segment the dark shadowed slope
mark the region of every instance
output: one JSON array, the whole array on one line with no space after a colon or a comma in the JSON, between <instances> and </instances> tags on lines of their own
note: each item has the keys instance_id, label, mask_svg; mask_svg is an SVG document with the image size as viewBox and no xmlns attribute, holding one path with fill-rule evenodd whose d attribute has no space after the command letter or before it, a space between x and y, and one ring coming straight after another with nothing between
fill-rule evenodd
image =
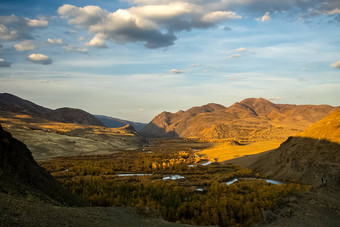
<instances>
[{"instance_id":1,"label":"dark shadowed slope","mask_svg":"<svg viewBox=\"0 0 340 227\"><path fill-rule=\"evenodd\" d=\"M180 111L176 113L163 112L157 116L139 132L146 137L191 137L203 139L232 139L238 141L246 141L250 142L277 139L286 139L289 135L294 135L306 129L309 125L326 116L332 111L338 108L327 105L301 105L275 104L263 98L250 98L244 100L229 107L225 107L217 104L210 104L199 107L194 107L186 111Z\"/></svg>"},{"instance_id":2,"label":"dark shadowed slope","mask_svg":"<svg viewBox=\"0 0 340 227\"><path fill-rule=\"evenodd\" d=\"M44 169L37 164L34 160L31 153L26 146L26 145L12 137L10 133L4 131L0 124L0 191L3 193L27 197L29 195L42 200L49 201L57 204L72 205L80 204L80 202L74 195L62 188L60 184Z\"/></svg>"},{"instance_id":3,"label":"dark shadowed slope","mask_svg":"<svg viewBox=\"0 0 340 227\"><path fill-rule=\"evenodd\" d=\"M286 141L280 145L278 149L264 153L252 156L236 159L230 162L246 166L254 170L262 173L272 178L282 180L296 181L317 186L321 184L321 177L327 177L329 186L340 189L340 109L331 114L311 126L297 137L291 137Z\"/></svg>"},{"instance_id":4,"label":"dark shadowed slope","mask_svg":"<svg viewBox=\"0 0 340 227\"><path fill-rule=\"evenodd\" d=\"M95 117L101 121L104 125L105 126L111 128L117 128L122 127L128 124L132 125L137 131L139 131L146 125L145 123L135 122L124 120L107 116L101 115L94 115Z\"/></svg>"},{"instance_id":5,"label":"dark shadowed slope","mask_svg":"<svg viewBox=\"0 0 340 227\"><path fill-rule=\"evenodd\" d=\"M100 126L104 126L103 123L91 114L87 112L80 109L71 108L63 107L65 108L60 108L49 112L44 115L46 119L65 123L75 123L89 125Z\"/></svg>"},{"instance_id":6,"label":"dark shadowed slope","mask_svg":"<svg viewBox=\"0 0 340 227\"><path fill-rule=\"evenodd\" d=\"M0 93L0 111L6 111L21 114L27 114L29 115L41 117L42 115L51 111L51 109L46 108L29 101L7 93Z\"/></svg>"},{"instance_id":7,"label":"dark shadowed slope","mask_svg":"<svg viewBox=\"0 0 340 227\"><path fill-rule=\"evenodd\" d=\"M0 96L0 112L2 115L10 113L13 114L25 114L44 119L52 121L56 121L64 123L74 123L91 125L100 126L105 126L99 120L89 113L83 110L71 108L61 108L53 110L40 106L29 101L13 95L6 93L2 93Z\"/></svg>"}]
</instances>

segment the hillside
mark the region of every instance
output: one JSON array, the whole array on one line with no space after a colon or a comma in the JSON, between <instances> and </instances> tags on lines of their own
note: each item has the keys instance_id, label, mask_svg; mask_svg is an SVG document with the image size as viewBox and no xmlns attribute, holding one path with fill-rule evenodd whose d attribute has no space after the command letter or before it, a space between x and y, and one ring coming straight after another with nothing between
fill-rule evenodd
<instances>
[{"instance_id":1,"label":"hillside","mask_svg":"<svg viewBox=\"0 0 340 227\"><path fill-rule=\"evenodd\" d=\"M7 93L0 93L0 111L4 111L11 112L19 114L27 114L29 115L41 117L42 115L51 111L51 109L46 108L29 101Z\"/></svg>"},{"instance_id":2,"label":"hillside","mask_svg":"<svg viewBox=\"0 0 340 227\"><path fill-rule=\"evenodd\" d=\"M65 205L73 205L80 204L80 200L79 200L69 192L62 188L60 184L43 168L36 163L26 145L14 138L13 138L11 134L3 130L0 124L0 189L1 193L12 194L25 197L29 196L53 203Z\"/></svg>"},{"instance_id":3,"label":"hillside","mask_svg":"<svg viewBox=\"0 0 340 227\"><path fill-rule=\"evenodd\" d=\"M295 181L316 186L320 186L322 177L327 177L329 186L340 189L340 130L340 110L337 110L311 126L296 137L291 137L281 144L279 148L275 150L256 155L233 160L230 162L246 166L250 168L274 179L283 180Z\"/></svg>"},{"instance_id":4,"label":"hillside","mask_svg":"<svg viewBox=\"0 0 340 227\"><path fill-rule=\"evenodd\" d=\"M190 137L208 140L232 139L242 143L270 140L274 139L278 140L288 138L288 136L295 135L304 130L311 124L326 116L332 111L338 108L327 105L301 105L275 104L262 98L250 98L244 100L229 107L225 107L217 104L210 104L199 107L194 107L186 111L178 111L177 113L163 112L156 117L139 132L146 137L183 137L188 138Z\"/></svg>"},{"instance_id":5,"label":"hillside","mask_svg":"<svg viewBox=\"0 0 340 227\"><path fill-rule=\"evenodd\" d=\"M137 131L139 131L146 125L145 123L135 122L124 120L107 116L101 115L94 115L95 117L101 121L104 125L105 126L111 128L117 128L122 127L128 124L132 125Z\"/></svg>"},{"instance_id":6,"label":"hillside","mask_svg":"<svg viewBox=\"0 0 340 227\"><path fill-rule=\"evenodd\" d=\"M0 116L0 122L6 130L7 130L14 136L25 143L28 146L36 160L43 160L61 156L82 155L109 154L124 151L129 151L139 149L143 144L147 143L145 139L137 133L133 127L129 125L119 128L109 128L98 126L86 125L70 123L63 123L45 120L27 115L14 115Z\"/></svg>"},{"instance_id":7,"label":"hillside","mask_svg":"<svg viewBox=\"0 0 340 227\"><path fill-rule=\"evenodd\" d=\"M10 133L4 131L0 124L0 226L91 226L95 223L96 226L183 226L179 224L165 222L160 218L158 214L154 212L145 213L133 208L119 207L83 207L83 202L74 195L66 190L43 168L36 163L27 147L20 141L12 137Z\"/></svg>"},{"instance_id":8,"label":"hillside","mask_svg":"<svg viewBox=\"0 0 340 227\"><path fill-rule=\"evenodd\" d=\"M34 103L11 94L6 93L2 93L0 96L0 112L2 116L15 113L16 114L22 114L51 121L56 121L66 123L74 123L99 126L104 126L101 121L96 118L92 115L83 110L72 108L61 108L54 110L40 106Z\"/></svg>"},{"instance_id":9,"label":"hillside","mask_svg":"<svg viewBox=\"0 0 340 227\"><path fill-rule=\"evenodd\" d=\"M92 115L81 109L69 108L63 107L65 108L60 108L49 112L44 115L45 118L49 120L54 121L66 123L75 123L88 125L103 126L104 126L102 122Z\"/></svg>"}]
</instances>

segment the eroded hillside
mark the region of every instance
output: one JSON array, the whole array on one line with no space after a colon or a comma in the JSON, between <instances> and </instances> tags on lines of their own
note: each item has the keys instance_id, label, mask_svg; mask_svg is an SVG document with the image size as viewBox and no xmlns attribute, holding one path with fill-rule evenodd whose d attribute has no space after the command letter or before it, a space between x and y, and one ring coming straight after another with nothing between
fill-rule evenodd
<instances>
[{"instance_id":1,"label":"eroded hillside","mask_svg":"<svg viewBox=\"0 0 340 227\"><path fill-rule=\"evenodd\" d=\"M244 100L229 107L225 107L217 104L210 104L199 107L194 107L186 111L180 111L176 113L163 112L157 116L147 125L140 131L142 135L149 137L175 137L198 138L205 140L211 140L232 139L242 143L246 143L258 141L286 139L289 136L296 135L306 129L310 124L314 123L327 115L334 110L338 108L327 105L303 105L275 104L262 98L250 98Z\"/></svg>"}]
</instances>

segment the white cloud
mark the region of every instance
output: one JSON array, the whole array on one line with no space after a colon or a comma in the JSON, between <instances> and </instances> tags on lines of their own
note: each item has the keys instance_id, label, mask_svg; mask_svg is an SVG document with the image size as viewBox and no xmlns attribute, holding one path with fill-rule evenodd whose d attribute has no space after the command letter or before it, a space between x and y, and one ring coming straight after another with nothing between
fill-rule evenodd
<instances>
[{"instance_id":1,"label":"white cloud","mask_svg":"<svg viewBox=\"0 0 340 227\"><path fill-rule=\"evenodd\" d=\"M99 34L97 35L93 38L89 41L91 42L86 43L87 46L101 48L105 48L107 47L105 43L103 35Z\"/></svg>"},{"instance_id":2,"label":"white cloud","mask_svg":"<svg viewBox=\"0 0 340 227\"><path fill-rule=\"evenodd\" d=\"M309 71L309 68L303 67L302 70L305 71Z\"/></svg>"},{"instance_id":3,"label":"white cloud","mask_svg":"<svg viewBox=\"0 0 340 227\"><path fill-rule=\"evenodd\" d=\"M268 100L273 101L280 100L282 98L280 97L269 97Z\"/></svg>"},{"instance_id":4,"label":"white cloud","mask_svg":"<svg viewBox=\"0 0 340 227\"><path fill-rule=\"evenodd\" d=\"M60 16L68 21L68 23L74 25L79 28L87 30L95 36L86 45L101 48L106 47L105 42L109 40L120 43L135 42L142 42L148 48L157 48L171 46L177 38L175 34L180 31L186 30L190 30L194 28L206 28L214 26L219 22L231 19L238 19L242 17L231 11L218 11L203 7L200 5L189 2L181 1L176 2L170 1L165 3L160 2L156 4L144 4L140 6L136 6L126 9L120 9L111 13L97 6L91 6L79 7L67 4L59 7L58 12Z\"/></svg>"},{"instance_id":5,"label":"white cloud","mask_svg":"<svg viewBox=\"0 0 340 227\"><path fill-rule=\"evenodd\" d=\"M64 45L63 48L68 51L71 51L83 53L87 53L88 51L88 49L86 48L82 48L74 47L70 45Z\"/></svg>"},{"instance_id":6,"label":"white cloud","mask_svg":"<svg viewBox=\"0 0 340 227\"><path fill-rule=\"evenodd\" d=\"M48 26L48 22L45 18L41 17L39 19L35 19L25 18L26 22L27 20L27 25L31 27L38 27L36 28L42 27L46 27Z\"/></svg>"},{"instance_id":7,"label":"white cloud","mask_svg":"<svg viewBox=\"0 0 340 227\"><path fill-rule=\"evenodd\" d=\"M340 61L338 61L333 63L332 62L331 67L332 67L336 69L340 69Z\"/></svg>"},{"instance_id":8,"label":"white cloud","mask_svg":"<svg viewBox=\"0 0 340 227\"><path fill-rule=\"evenodd\" d=\"M36 54L34 53L28 56L28 60L29 60L34 63L38 64L47 65L52 64L52 60L50 59L45 55L41 54Z\"/></svg>"},{"instance_id":9,"label":"white cloud","mask_svg":"<svg viewBox=\"0 0 340 227\"><path fill-rule=\"evenodd\" d=\"M243 52L247 50L248 49L241 47L243 48L239 48L235 50L238 52Z\"/></svg>"},{"instance_id":10,"label":"white cloud","mask_svg":"<svg viewBox=\"0 0 340 227\"><path fill-rule=\"evenodd\" d=\"M202 21L208 22L210 23L214 23L220 21L222 21L228 19L241 19L242 17L238 15L234 12L230 11L216 11L207 14L203 16Z\"/></svg>"},{"instance_id":11,"label":"white cloud","mask_svg":"<svg viewBox=\"0 0 340 227\"><path fill-rule=\"evenodd\" d=\"M13 15L9 16L0 16L0 40L6 40L13 41L22 40L33 39L32 32L37 29L42 29L47 27L48 23L45 19L41 18L37 19L23 18Z\"/></svg>"},{"instance_id":12,"label":"white cloud","mask_svg":"<svg viewBox=\"0 0 340 227\"><path fill-rule=\"evenodd\" d=\"M46 40L46 43L51 44L62 44L63 42L61 38L57 38L53 39L49 38Z\"/></svg>"},{"instance_id":13,"label":"white cloud","mask_svg":"<svg viewBox=\"0 0 340 227\"><path fill-rule=\"evenodd\" d=\"M236 58L242 56L239 54L233 54L228 57L229 59Z\"/></svg>"},{"instance_id":14,"label":"white cloud","mask_svg":"<svg viewBox=\"0 0 340 227\"><path fill-rule=\"evenodd\" d=\"M25 41L24 41L20 43L14 45L14 47L16 50L17 51L25 51L34 50L36 48L34 44L33 45L32 41L27 40Z\"/></svg>"},{"instance_id":15,"label":"white cloud","mask_svg":"<svg viewBox=\"0 0 340 227\"><path fill-rule=\"evenodd\" d=\"M9 62L1 58L0 59L0 67L10 67L11 66L11 62Z\"/></svg>"},{"instance_id":16,"label":"white cloud","mask_svg":"<svg viewBox=\"0 0 340 227\"><path fill-rule=\"evenodd\" d=\"M78 41L84 41L85 39L85 37L81 36L78 38Z\"/></svg>"},{"instance_id":17,"label":"white cloud","mask_svg":"<svg viewBox=\"0 0 340 227\"><path fill-rule=\"evenodd\" d=\"M171 68L170 73L177 74L182 74L186 72L187 71L183 70L172 69Z\"/></svg>"},{"instance_id":18,"label":"white cloud","mask_svg":"<svg viewBox=\"0 0 340 227\"><path fill-rule=\"evenodd\" d=\"M271 19L272 18L268 15L271 13L267 12L261 17L255 19L262 22L270 21Z\"/></svg>"}]
</instances>

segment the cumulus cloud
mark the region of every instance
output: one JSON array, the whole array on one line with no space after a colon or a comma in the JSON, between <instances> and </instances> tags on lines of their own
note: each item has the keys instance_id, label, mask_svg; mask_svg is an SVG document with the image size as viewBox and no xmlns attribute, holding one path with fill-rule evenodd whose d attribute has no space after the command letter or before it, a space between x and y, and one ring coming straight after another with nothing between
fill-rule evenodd
<instances>
[{"instance_id":1,"label":"cumulus cloud","mask_svg":"<svg viewBox=\"0 0 340 227\"><path fill-rule=\"evenodd\" d=\"M171 68L170 73L175 74L182 74L186 72L187 71L183 70L172 69Z\"/></svg>"},{"instance_id":2,"label":"cumulus cloud","mask_svg":"<svg viewBox=\"0 0 340 227\"><path fill-rule=\"evenodd\" d=\"M10 15L12 16L0 16L0 39L3 40L15 41L22 40L33 39L32 32L37 29L47 28L48 22L43 18L36 19L24 18L18 17L14 15Z\"/></svg>"},{"instance_id":3,"label":"cumulus cloud","mask_svg":"<svg viewBox=\"0 0 340 227\"><path fill-rule=\"evenodd\" d=\"M45 43L50 44L62 44L63 42L61 38L56 38L54 39L48 38Z\"/></svg>"},{"instance_id":4,"label":"cumulus cloud","mask_svg":"<svg viewBox=\"0 0 340 227\"><path fill-rule=\"evenodd\" d=\"M11 66L11 62L9 62L1 58L0 59L0 67L10 67Z\"/></svg>"},{"instance_id":5,"label":"cumulus cloud","mask_svg":"<svg viewBox=\"0 0 340 227\"><path fill-rule=\"evenodd\" d=\"M38 64L47 65L52 64L52 60L50 59L45 55L41 54L36 54L34 53L28 56L28 60L34 63Z\"/></svg>"},{"instance_id":6,"label":"cumulus cloud","mask_svg":"<svg viewBox=\"0 0 340 227\"><path fill-rule=\"evenodd\" d=\"M36 48L32 41L28 40L25 40L27 41L24 41L20 43L14 45L14 47L16 50L17 51L21 51L19 52L33 50Z\"/></svg>"},{"instance_id":7,"label":"cumulus cloud","mask_svg":"<svg viewBox=\"0 0 340 227\"><path fill-rule=\"evenodd\" d=\"M256 20L263 22L270 21L271 19L270 15L269 17L269 12L267 12L261 17L256 18Z\"/></svg>"},{"instance_id":8,"label":"cumulus cloud","mask_svg":"<svg viewBox=\"0 0 340 227\"><path fill-rule=\"evenodd\" d=\"M340 69L340 61L338 61L333 63L332 62L331 67L336 69Z\"/></svg>"},{"instance_id":9,"label":"cumulus cloud","mask_svg":"<svg viewBox=\"0 0 340 227\"><path fill-rule=\"evenodd\" d=\"M95 36L89 41L91 42L86 43L87 46L101 48L107 48L107 47L104 40L105 39L104 35L100 34L99 34Z\"/></svg>"},{"instance_id":10,"label":"cumulus cloud","mask_svg":"<svg viewBox=\"0 0 340 227\"><path fill-rule=\"evenodd\" d=\"M40 19L35 19L25 18L26 21L28 26L33 27L39 28L43 27L47 27L48 25L48 21L43 17L38 18Z\"/></svg>"},{"instance_id":11,"label":"cumulus cloud","mask_svg":"<svg viewBox=\"0 0 340 227\"><path fill-rule=\"evenodd\" d=\"M236 58L240 57L242 55L238 54L233 54L228 57L229 59Z\"/></svg>"},{"instance_id":12,"label":"cumulus cloud","mask_svg":"<svg viewBox=\"0 0 340 227\"><path fill-rule=\"evenodd\" d=\"M247 50L248 49L242 47L235 50L238 52L243 52Z\"/></svg>"},{"instance_id":13,"label":"cumulus cloud","mask_svg":"<svg viewBox=\"0 0 340 227\"><path fill-rule=\"evenodd\" d=\"M136 6L126 9L120 9L114 12L110 12L97 6L91 6L79 7L67 4L59 7L58 12L61 17L67 20L69 24L76 26L77 28L86 29L95 36L87 43L87 46L103 48L106 47L105 41L114 41L119 43L136 42L142 42L148 48L159 48L173 45L177 38L175 33L185 30L190 30L194 28L206 28L214 26L222 21L242 18L233 11L212 10L190 2L180 1L176 2L170 1L159 2L144 4Z\"/></svg>"}]
</instances>

